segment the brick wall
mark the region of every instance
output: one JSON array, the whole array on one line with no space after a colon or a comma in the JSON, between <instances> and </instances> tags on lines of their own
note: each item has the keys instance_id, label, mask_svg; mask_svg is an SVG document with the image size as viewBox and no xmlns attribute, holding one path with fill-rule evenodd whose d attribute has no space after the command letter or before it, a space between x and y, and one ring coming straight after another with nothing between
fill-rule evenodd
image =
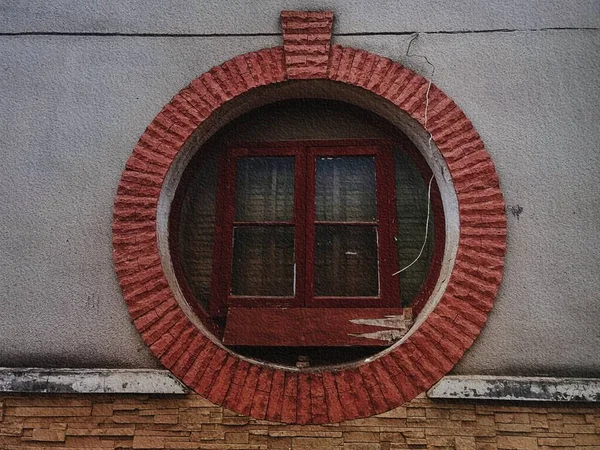
<instances>
[{"instance_id":1,"label":"brick wall","mask_svg":"<svg viewBox=\"0 0 600 450\"><path fill-rule=\"evenodd\" d=\"M548 449L568 447L592 450L600 448L600 406L588 406L584 404L508 404L504 402L487 402L432 401L422 395L404 406L373 417L326 425L286 425L257 420L236 414L213 404L197 395L179 396L79 395L42 396L44 395L0 395L0 448L5 450L50 448L103 449L137 448L198 449L315 449L377 450L420 448L451 449Z\"/></svg>"}]
</instances>

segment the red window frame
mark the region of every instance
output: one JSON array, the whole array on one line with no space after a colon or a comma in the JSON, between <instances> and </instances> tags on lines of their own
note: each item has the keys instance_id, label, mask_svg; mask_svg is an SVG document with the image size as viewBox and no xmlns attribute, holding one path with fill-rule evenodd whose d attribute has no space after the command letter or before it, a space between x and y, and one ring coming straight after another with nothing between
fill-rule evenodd
<instances>
[{"instance_id":1,"label":"red window frame","mask_svg":"<svg viewBox=\"0 0 600 450\"><path fill-rule=\"evenodd\" d=\"M217 192L217 218L213 257L212 296L210 304L210 315L214 317L225 317L228 308L237 306L256 307L400 307L399 277L392 275L397 269L397 253L394 242L396 227L395 169L391 143L383 141L353 141L307 141L284 143L239 144L227 148L220 162ZM377 233L379 292L378 297L356 297L314 296L314 274L316 226L321 224L336 226L357 226L364 225L376 227ZM231 296L234 226L251 225L267 226L295 226L295 288L293 297ZM375 222L320 222L316 220L315 203L315 166L317 157L340 156L371 156L375 156L377 217ZM295 156L293 217L291 221L257 222L235 222L235 215L237 162L240 157Z\"/></svg>"}]
</instances>

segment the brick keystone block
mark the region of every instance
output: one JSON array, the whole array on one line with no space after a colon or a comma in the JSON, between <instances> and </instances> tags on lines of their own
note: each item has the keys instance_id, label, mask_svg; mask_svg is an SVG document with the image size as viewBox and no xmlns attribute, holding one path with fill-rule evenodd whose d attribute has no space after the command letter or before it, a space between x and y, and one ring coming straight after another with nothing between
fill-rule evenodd
<instances>
[{"instance_id":1,"label":"brick keystone block","mask_svg":"<svg viewBox=\"0 0 600 450\"><path fill-rule=\"evenodd\" d=\"M333 18L333 12L285 11L281 11L281 21L283 32L284 48L284 57L287 79L314 79L327 77L327 65L330 59L330 44L332 32Z\"/></svg>"}]
</instances>

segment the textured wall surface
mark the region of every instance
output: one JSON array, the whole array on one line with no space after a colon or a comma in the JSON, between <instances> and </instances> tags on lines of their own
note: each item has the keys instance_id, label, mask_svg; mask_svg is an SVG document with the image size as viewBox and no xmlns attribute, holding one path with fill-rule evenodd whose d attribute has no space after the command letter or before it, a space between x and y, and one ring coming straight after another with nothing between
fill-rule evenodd
<instances>
[{"instance_id":1,"label":"textured wall surface","mask_svg":"<svg viewBox=\"0 0 600 450\"><path fill-rule=\"evenodd\" d=\"M455 369L456 373L581 375L600 376L600 314L598 264L600 241L597 230L600 219L598 131L600 95L597 79L600 57L600 8L597 2L530 2L525 10L515 2L462 2L421 4L417 2L305 2L181 2L157 3L151 8L136 2L104 2L95 6L63 1L18 3L9 1L0 5L0 115L1 187L3 200L0 204L0 364L14 366L60 366L153 367L157 365L131 324L112 269L110 224L117 183L127 158L146 125L177 91L202 72L236 55L281 43L278 14L281 9L332 8L335 12L334 43L361 48L392 58L429 77L432 69L419 57L405 55L412 31L426 31L412 45L411 54L426 55L436 68L432 80L461 106L482 137L496 165L508 210L508 247L504 280L496 305L480 337Z\"/></svg>"},{"instance_id":2,"label":"textured wall surface","mask_svg":"<svg viewBox=\"0 0 600 450\"><path fill-rule=\"evenodd\" d=\"M453 401L431 401L421 396L404 406L373 417L326 425L285 425L252 419L215 406L199 396L163 397L88 395L54 397L50 396L16 396L0 396L0 446L7 450L31 450L43 448L174 449L253 450L282 449L306 450L317 449L369 450L415 449L460 450L534 449L548 450L568 447L589 450L600 448L600 408L581 405L514 405L503 403L465 403Z\"/></svg>"}]
</instances>

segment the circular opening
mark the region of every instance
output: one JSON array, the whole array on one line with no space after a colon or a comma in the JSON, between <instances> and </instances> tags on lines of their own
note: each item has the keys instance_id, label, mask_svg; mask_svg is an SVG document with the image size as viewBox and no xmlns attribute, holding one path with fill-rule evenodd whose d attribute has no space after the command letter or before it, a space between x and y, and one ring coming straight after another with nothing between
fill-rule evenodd
<instances>
[{"instance_id":1,"label":"circular opening","mask_svg":"<svg viewBox=\"0 0 600 450\"><path fill-rule=\"evenodd\" d=\"M430 168L411 140L389 122L374 113L345 102L320 99L283 100L251 110L224 126L196 150L177 186L169 216L169 245L174 272L186 302L207 329L235 353L257 360L292 367L312 367L353 362L383 351L403 336L435 290L444 254L446 232L441 195ZM267 345L238 345L247 342L247 334L262 334L268 328ZM315 318L320 330L304 328L297 315L313 317L316 310L322 318ZM260 311L258 323L245 320L252 312L246 308ZM309 345L300 341L308 334L317 341ZM395 323L386 315L377 313L392 311ZM361 313L368 311L376 316L365 319ZM348 312L359 316L348 321Z\"/></svg>"}]
</instances>

